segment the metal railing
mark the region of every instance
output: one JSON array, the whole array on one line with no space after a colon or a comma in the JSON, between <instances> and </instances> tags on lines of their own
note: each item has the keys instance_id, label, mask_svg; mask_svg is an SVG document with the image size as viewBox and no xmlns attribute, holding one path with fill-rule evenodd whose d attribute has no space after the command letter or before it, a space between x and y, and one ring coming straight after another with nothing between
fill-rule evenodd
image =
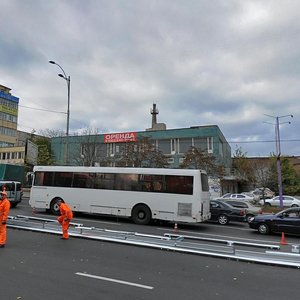
<instances>
[{"instance_id":1,"label":"metal railing","mask_svg":"<svg viewBox=\"0 0 300 300\"><path fill-rule=\"evenodd\" d=\"M83 224L70 222L69 235L72 237L90 239L151 248L163 250L167 250L198 255L203 255L243 261L260 263L300 268L300 262L299 245L291 245L290 251L282 251L280 244L253 243L234 240L219 239L204 237L166 233L162 235L142 234L144 233L111 230L100 228L83 226ZM61 234L61 227L57 220L20 215L13 217L9 217L7 224L8 227L17 229L35 231L54 234Z\"/></svg>"}]
</instances>

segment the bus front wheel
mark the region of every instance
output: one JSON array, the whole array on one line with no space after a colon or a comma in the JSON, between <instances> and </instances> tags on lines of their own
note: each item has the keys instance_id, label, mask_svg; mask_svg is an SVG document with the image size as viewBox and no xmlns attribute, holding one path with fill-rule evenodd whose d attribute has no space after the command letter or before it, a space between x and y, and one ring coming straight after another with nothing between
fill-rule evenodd
<instances>
[{"instance_id":1,"label":"bus front wheel","mask_svg":"<svg viewBox=\"0 0 300 300\"><path fill-rule=\"evenodd\" d=\"M60 198L56 198L52 200L50 205L50 209L51 213L55 215L59 215L60 211L58 203L58 201L64 201Z\"/></svg>"},{"instance_id":2,"label":"bus front wheel","mask_svg":"<svg viewBox=\"0 0 300 300\"><path fill-rule=\"evenodd\" d=\"M132 218L134 222L135 223L141 225L148 225L151 220L151 212L148 206L147 206L143 204L139 204L135 206L132 211Z\"/></svg>"}]
</instances>

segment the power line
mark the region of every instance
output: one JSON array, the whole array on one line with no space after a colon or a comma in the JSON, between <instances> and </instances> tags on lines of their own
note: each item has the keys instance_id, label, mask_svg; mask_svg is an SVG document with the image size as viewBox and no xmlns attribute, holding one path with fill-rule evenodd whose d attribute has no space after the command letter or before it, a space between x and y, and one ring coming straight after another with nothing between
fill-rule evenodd
<instances>
[{"instance_id":1,"label":"power line","mask_svg":"<svg viewBox=\"0 0 300 300\"><path fill-rule=\"evenodd\" d=\"M47 109L42 109L31 107L19 105L19 107L23 107L24 108L36 110L50 112L55 113L66 114L66 112L55 111Z\"/></svg>"},{"instance_id":2,"label":"power line","mask_svg":"<svg viewBox=\"0 0 300 300\"><path fill-rule=\"evenodd\" d=\"M276 141L274 140L263 140L259 141L226 141L230 144L250 143L248 144L252 143L273 143ZM300 139L282 139L281 142L299 142L300 140Z\"/></svg>"},{"instance_id":3,"label":"power line","mask_svg":"<svg viewBox=\"0 0 300 300\"><path fill-rule=\"evenodd\" d=\"M276 141L274 140L263 140L259 141L226 141L230 144L246 144L263 143L273 143ZM55 111L47 109L42 109L26 106L19 105L19 107L23 107L24 108L36 110L48 112L54 113L67 114L66 112ZM300 139L281 139L281 142L299 142L300 140ZM20 126L25 127L27 126L23 126L19 124ZM77 121L80 122L82 121ZM26 127L29 128L31 127Z\"/></svg>"}]
</instances>

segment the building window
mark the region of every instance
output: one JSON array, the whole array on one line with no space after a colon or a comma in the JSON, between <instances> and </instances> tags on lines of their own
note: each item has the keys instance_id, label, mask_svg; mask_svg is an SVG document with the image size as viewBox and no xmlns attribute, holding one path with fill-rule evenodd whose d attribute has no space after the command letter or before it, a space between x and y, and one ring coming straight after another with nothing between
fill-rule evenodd
<instances>
[{"instance_id":1,"label":"building window","mask_svg":"<svg viewBox=\"0 0 300 300\"><path fill-rule=\"evenodd\" d=\"M193 139L194 141L194 147L195 147L201 150L202 151L207 151L207 143L208 145L207 138L205 137L197 137Z\"/></svg>"},{"instance_id":2,"label":"building window","mask_svg":"<svg viewBox=\"0 0 300 300\"><path fill-rule=\"evenodd\" d=\"M0 134L2 134L8 136L16 136L17 131L14 129L9 128L5 127L0 127Z\"/></svg>"},{"instance_id":3,"label":"building window","mask_svg":"<svg viewBox=\"0 0 300 300\"><path fill-rule=\"evenodd\" d=\"M192 139L190 138L183 138L179 140L178 141L179 149L178 149L179 151L178 152L182 154L186 153L187 152L191 149L192 145Z\"/></svg>"},{"instance_id":4,"label":"building window","mask_svg":"<svg viewBox=\"0 0 300 300\"><path fill-rule=\"evenodd\" d=\"M170 141L168 140L159 140L157 146L158 144L158 149L164 154L170 154Z\"/></svg>"},{"instance_id":5,"label":"building window","mask_svg":"<svg viewBox=\"0 0 300 300\"><path fill-rule=\"evenodd\" d=\"M115 154L115 144L113 143L108 143L107 146L107 156L110 157L114 156Z\"/></svg>"},{"instance_id":6,"label":"building window","mask_svg":"<svg viewBox=\"0 0 300 300\"><path fill-rule=\"evenodd\" d=\"M222 158L224 156L223 149L224 146L222 141L220 139L219 142L219 153Z\"/></svg>"},{"instance_id":7,"label":"building window","mask_svg":"<svg viewBox=\"0 0 300 300\"><path fill-rule=\"evenodd\" d=\"M192 145L197 148L208 153L213 153L213 137L202 137L204 138L196 137L198 138L193 138Z\"/></svg>"},{"instance_id":8,"label":"building window","mask_svg":"<svg viewBox=\"0 0 300 300\"><path fill-rule=\"evenodd\" d=\"M207 147L208 153L213 153L213 137L207 137Z\"/></svg>"},{"instance_id":9,"label":"building window","mask_svg":"<svg viewBox=\"0 0 300 300\"><path fill-rule=\"evenodd\" d=\"M179 149L179 139L171 139L171 154L174 154L180 152L178 151Z\"/></svg>"}]
</instances>

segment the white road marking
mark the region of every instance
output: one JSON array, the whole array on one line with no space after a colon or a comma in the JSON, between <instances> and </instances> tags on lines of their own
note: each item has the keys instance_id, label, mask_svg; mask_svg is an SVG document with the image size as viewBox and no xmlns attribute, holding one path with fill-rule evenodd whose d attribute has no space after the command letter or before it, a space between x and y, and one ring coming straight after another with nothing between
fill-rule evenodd
<instances>
[{"instance_id":1,"label":"white road marking","mask_svg":"<svg viewBox=\"0 0 300 300\"><path fill-rule=\"evenodd\" d=\"M91 278L96 279L113 282L121 284L133 286L146 289L152 289L155 287L144 285L143 285L135 283L124 281L111 278L103 277L90 274L86 273L76 272L75 274L77 275Z\"/></svg>"}]
</instances>

